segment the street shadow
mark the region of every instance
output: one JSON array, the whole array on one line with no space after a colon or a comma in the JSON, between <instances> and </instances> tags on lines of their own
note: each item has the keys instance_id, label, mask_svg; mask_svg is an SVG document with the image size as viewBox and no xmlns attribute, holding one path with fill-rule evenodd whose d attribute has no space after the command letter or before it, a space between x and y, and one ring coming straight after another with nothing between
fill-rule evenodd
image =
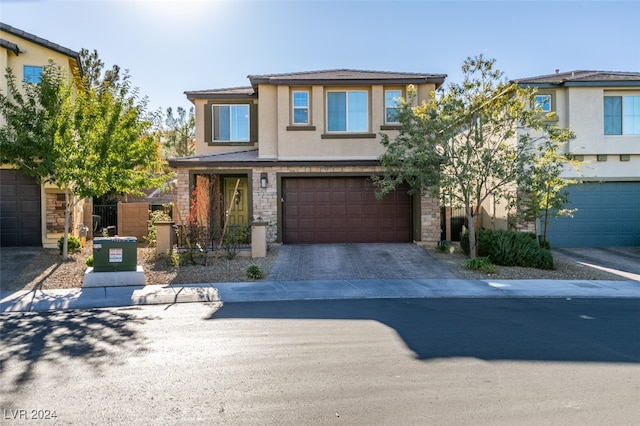
<instances>
[{"instance_id":1,"label":"street shadow","mask_svg":"<svg viewBox=\"0 0 640 426\"><path fill-rule=\"evenodd\" d=\"M285 319L374 320L393 328L420 361L456 357L468 357L486 360L500 360L640 363L640 322L638 318L640 299L506 299L386 299L364 300L300 301L225 304L207 319L215 320L224 318Z\"/></svg>"},{"instance_id":2,"label":"street shadow","mask_svg":"<svg viewBox=\"0 0 640 426\"><path fill-rule=\"evenodd\" d=\"M32 381L37 368L54 368L72 359L78 359L88 364L99 372L107 359L111 366L115 359L122 360L145 351L146 339L137 332L135 325L143 323L154 318L135 315L125 308L118 310L83 310L44 312L6 313L0 316L0 380L8 395Z\"/></svg>"}]
</instances>

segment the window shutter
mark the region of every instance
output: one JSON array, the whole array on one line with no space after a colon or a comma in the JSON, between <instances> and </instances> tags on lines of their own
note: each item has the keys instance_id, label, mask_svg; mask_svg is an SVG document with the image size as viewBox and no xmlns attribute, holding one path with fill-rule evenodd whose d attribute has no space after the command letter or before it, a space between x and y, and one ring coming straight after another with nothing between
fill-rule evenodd
<instances>
[{"instance_id":1,"label":"window shutter","mask_svg":"<svg viewBox=\"0 0 640 426\"><path fill-rule=\"evenodd\" d=\"M204 140L207 144L212 142L212 104L207 102L204 106Z\"/></svg>"},{"instance_id":2,"label":"window shutter","mask_svg":"<svg viewBox=\"0 0 640 426\"><path fill-rule=\"evenodd\" d=\"M250 142L258 142L258 105L251 103L250 106Z\"/></svg>"}]
</instances>

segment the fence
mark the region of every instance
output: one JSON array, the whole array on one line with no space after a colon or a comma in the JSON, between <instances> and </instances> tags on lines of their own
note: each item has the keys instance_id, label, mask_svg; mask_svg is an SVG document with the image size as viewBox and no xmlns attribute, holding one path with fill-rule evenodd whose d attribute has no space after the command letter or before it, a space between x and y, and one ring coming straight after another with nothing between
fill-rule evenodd
<instances>
[{"instance_id":1,"label":"fence","mask_svg":"<svg viewBox=\"0 0 640 426\"><path fill-rule=\"evenodd\" d=\"M467 228L467 220L464 208L458 208L444 207L441 207L441 239L451 241L460 241L460 237L463 227Z\"/></svg>"},{"instance_id":2,"label":"fence","mask_svg":"<svg viewBox=\"0 0 640 426\"><path fill-rule=\"evenodd\" d=\"M104 228L111 226L117 226L117 205L93 205L93 224L92 224L94 232L100 232Z\"/></svg>"}]
</instances>

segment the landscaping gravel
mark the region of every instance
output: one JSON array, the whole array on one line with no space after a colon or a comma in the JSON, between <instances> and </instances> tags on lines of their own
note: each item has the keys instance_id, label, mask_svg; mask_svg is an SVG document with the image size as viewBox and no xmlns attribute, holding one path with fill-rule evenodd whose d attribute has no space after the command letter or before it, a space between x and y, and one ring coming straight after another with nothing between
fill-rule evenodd
<instances>
[{"instance_id":1,"label":"landscaping gravel","mask_svg":"<svg viewBox=\"0 0 640 426\"><path fill-rule=\"evenodd\" d=\"M237 256L232 259L225 257L208 257L206 266L202 264L182 266L172 266L166 257L156 255L155 248L138 247L138 263L144 267L147 284L179 284L253 281L246 274L247 267L256 264L263 274L262 280L268 280L270 272L277 258L278 246L269 247L266 258L256 258ZM498 266L496 274L490 274L464 269L464 263L467 258L460 249L459 245L453 244L453 253L442 253L436 250L435 245L424 246L424 250L431 256L449 269L453 274L462 279L548 279L571 280L624 280L624 278L590 268L558 258L555 259L556 270L543 270L531 268ZM81 252L71 255L68 261L63 262L57 250L44 250L32 260L31 264L12 282L3 286L3 290L16 290L78 288L82 286L83 276L87 268L85 261L88 256L92 254L92 247L90 242ZM201 257L198 262L204 263Z\"/></svg>"}]
</instances>

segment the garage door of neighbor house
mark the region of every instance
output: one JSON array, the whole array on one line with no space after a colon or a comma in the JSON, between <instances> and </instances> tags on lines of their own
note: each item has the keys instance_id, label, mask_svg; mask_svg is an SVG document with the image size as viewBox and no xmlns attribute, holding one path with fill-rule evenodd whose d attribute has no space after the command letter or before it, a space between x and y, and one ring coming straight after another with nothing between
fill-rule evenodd
<instances>
[{"instance_id":1,"label":"garage door of neighbor house","mask_svg":"<svg viewBox=\"0 0 640 426\"><path fill-rule=\"evenodd\" d=\"M286 178L282 180L283 206L283 243L293 244L310 243L377 243L412 242L412 205L411 198L407 193L408 187L404 186L389 194L381 200L376 199L374 186L367 177L333 177L329 178Z\"/></svg>"},{"instance_id":2,"label":"garage door of neighbor house","mask_svg":"<svg viewBox=\"0 0 640 426\"><path fill-rule=\"evenodd\" d=\"M42 246L41 225L41 194L40 187L32 177L23 174L14 170L0 169L0 246L6 247L11 246Z\"/></svg>"},{"instance_id":3,"label":"garage door of neighbor house","mask_svg":"<svg viewBox=\"0 0 640 426\"><path fill-rule=\"evenodd\" d=\"M606 183L586 183L568 187L570 203L564 206L569 209L578 208L572 218L566 217L551 219L549 225L548 238L552 248L568 247L625 246L640 246L640 182L608 182Z\"/></svg>"}]
</instances>

